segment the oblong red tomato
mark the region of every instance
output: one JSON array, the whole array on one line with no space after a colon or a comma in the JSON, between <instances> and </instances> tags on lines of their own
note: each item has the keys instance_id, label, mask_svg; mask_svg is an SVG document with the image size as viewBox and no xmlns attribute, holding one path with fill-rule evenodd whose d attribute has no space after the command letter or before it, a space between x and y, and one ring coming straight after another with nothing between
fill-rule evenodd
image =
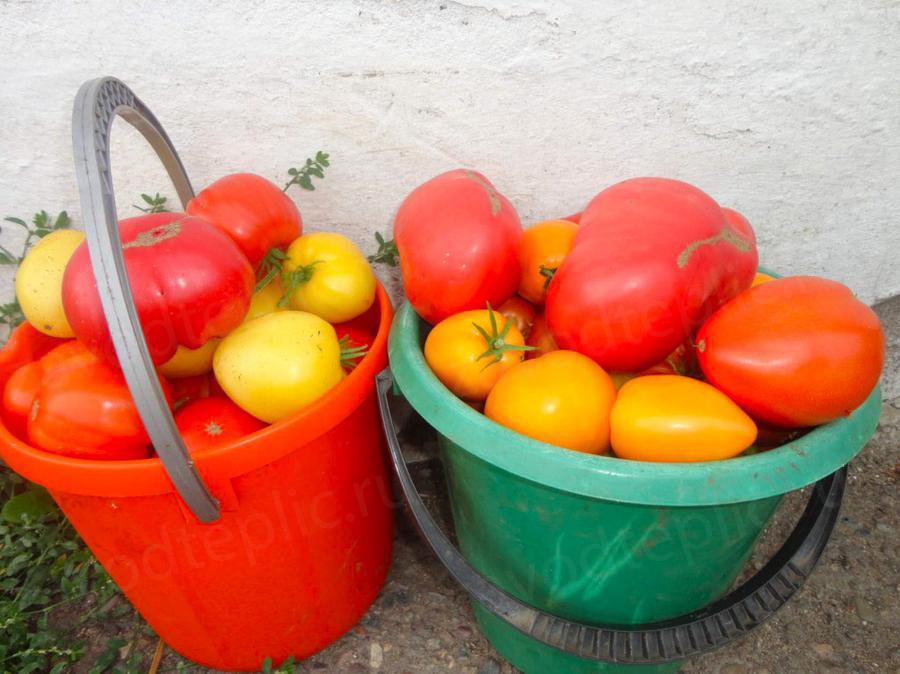
<instances>
[{"instance_id":1,"label":"oblong red tomato","mask_svg":"<svg viewBox=\"0 0 900 674\"><path fill-rule=\"evenodd\" d=\"M168 361L176 352L179 345L196 350L214 337L223 337L241 323L248 309L255 281L252 267L237 245L223 232L204 220L179 213L160 213L120 221L119 227L126 267L137 311L152 360L156 365ZM114 363L115 354L98 293L86 244L82 243L71 257L63 277L62 296L66 316L77 338L93 352Z\"/></svg>"},{"instance_id":2,"label":"oblong red tomato","mask_svg":"<svg viewBox=\"0 0 900 674\"><path fill-rule=\"evenodd\" d=\"M520 275L519 248L522 232L519 217L510 202L480 173L463 168L441 174L419 186L408 195L399 208L394 223L394 238L398 249L405 293L419 315L432 324L460 311L485 309L487 303L497 308L516 291Z\"/></svg>"},{"instance_id":3,"label":"oblong red tomato","mask_svg":"<svg viewBox=\"0 0 900 674\"><path fill-rule=\"evenodd\" d=\"M729 215L703 191L683 182L659 178L636 178L615 185L597 194L583 212L572 250L554 275L548 290L545 313L559 348L576 350L589 356L609 371L640 371L664 359L714 310L751 284L758 258L753 233L746 220L735 214Z\"/></svg>"},{"instance_id":4,"label":"oblong red tomato","mask_svg":"<svg viewBox=\"0 0 900 674\"><path fill-rule=\"evenodd\" d=\"M272 247L285 247L302 234L302 218L293 200L272 182L258 175L246 173L237 173L218 179L194 197L187 205L187 213L207 220L229 235L238 244L254 268Z\"/></svg>"},{"instance_id":5,"label":"oblong red tomato","mask_svg":"<svg viewBox=\"0 0 900 674\"><path fill-rule=\"evenodd\" d=\"M753 417L776 426L794 428L818 425L848 414L864 402L877 383L884 361L885 338L877 316L870 308L855 298L845 285L821 278L798 276L773 280L745 291L714 314L701 328L697 336L698 361L708 381L724 392Z\"/></svg>"}]
</instances>

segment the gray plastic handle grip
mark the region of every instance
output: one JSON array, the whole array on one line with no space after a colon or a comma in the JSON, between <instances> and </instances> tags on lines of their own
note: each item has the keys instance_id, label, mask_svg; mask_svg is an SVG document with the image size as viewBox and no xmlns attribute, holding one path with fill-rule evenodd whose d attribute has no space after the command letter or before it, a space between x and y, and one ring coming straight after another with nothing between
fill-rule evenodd
<instances>
[{"instance_id":1,"label":"gray plastic handle grip","mask_svg":"<svg viewBox=\"0 0 900 674\"><path fill-rule=\"evenodd\" d=\"M123 82L110 76L89 81L82 85L75 99L73 114L73 140L76 174L89 254L103 310L123 373L143 423L170 479L183 500L201 522L213 522L220 516L219 503L208 490L180 436L162 390L142 332L124 262L110 168L109 132L116 115L120 116L140 132L157 153L177 191L181 203L185 207L194 194L184 168L170 140L159 122L146 106Z\"/></svg>"}]
</instances>

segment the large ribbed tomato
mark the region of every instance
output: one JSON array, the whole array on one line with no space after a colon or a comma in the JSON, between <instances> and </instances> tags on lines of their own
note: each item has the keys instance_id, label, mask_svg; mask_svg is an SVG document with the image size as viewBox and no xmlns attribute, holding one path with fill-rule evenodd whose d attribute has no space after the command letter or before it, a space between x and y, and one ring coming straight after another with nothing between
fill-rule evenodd
<instances>
[{"instance_id":1,"label":"large ribbed tomato","mask_svg":"<svg viewBox=\"0 0 900 674\"><path fill-rule=\"evenodd\" d=\"M622 182L597 194L584 211L572 249L552 278L546 300L546 315L552 332L560 348L576 350L591 357L609 371L640 371L664 359L713 311L742 290L750 286L758 263L755 240L748 222L733 211L725 211L704 192L683 182L659 178L638 178Z\"/></svg>"},{"instance_id":2,"label":"large ribbed tomato","mask_svg":"<svg viewBox=\"0 0 900 674\"><path fill-rule=\"evenodd\" d=\"M164 363L174 356L179 345L196 350L211 339L224 336L241 323L248 309L254 285L254 273L246 257L232 240L220 230L204 220L179 213L160 213L123 220L119 224L125 262L135 303L151 357L156 364ZM115 355L92 270L87 247L83 242L69 260L63 279L62 296L66 316L76 336L93 352L113 362Z\"/></svg>"},{"instance_id":3,"label":"large ribbed tomato","mask_svg":"<svg viewBox=\"0 0 900 674\"><path fill-rule=\"evenodd\" d=\"M863 403L877 383L884 361L885 338L877 316L870 308L855 298L846 286L827 279L797 276L773 280L749 289L724 306L703 325L697 336L698 361L706 378L755 418L777 426L793 428L818 425L848 414Z\"/></svg>"},{"instance_id":4,"label":"large ribbed tomato","mask_svg":"<svg viewBox=\"0 0 900 674\"><path fill-rule=\"evenodd\" d=\"M187 210L188 214L206 219L229 235L239 246L255 268L272 247L284 248L302 234L302 220L299 211L291 198L273 183L261 176L245 173L227 175L217 180L198 194L188 203Z\"/></svg>"},{"instance_id":5,"label":"large ribbed tomato","mask_svg":"<svg viewBox=\"0 0 900 674\"><path fill-rule=\"evenodd\" d=\"M488 303L497 308L516 291L520 276L519 247L522 231L518 215L508 200L481 174L472 170L458 169L437 176L413 190L401 204L394 221L394 237L399 253L404 289L411 304L422 318L433 324L453 314L466 310L482 310Z\"/></svg>"},{"instance_id":6,"label":"large ribbed tomato","mask_svg":"<svg viewBox=\"0 0 900 674\"><path fill-rule=\"evenodd\" d=\"M35 446L57 454L88 459L133 459L148 456L150 442L121 371L93 355L82 343L72 340L62 344L42 357L20 368L9 378L4 389L3 402L6 417L13 420L16 427L26 427L28 440ZM165 395L170 399L167 383L160 376L160 384Z\"/></svg>"}]
</instances>

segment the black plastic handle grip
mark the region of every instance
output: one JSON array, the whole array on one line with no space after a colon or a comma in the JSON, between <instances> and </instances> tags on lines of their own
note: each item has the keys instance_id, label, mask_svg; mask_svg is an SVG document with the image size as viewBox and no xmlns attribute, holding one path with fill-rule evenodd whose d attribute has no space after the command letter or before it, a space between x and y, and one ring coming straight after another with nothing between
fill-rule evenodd
<instances>
[{"instance_id":1,"label":"black plastic handle grip","mask_svg":"<svg viewBox=\"0 0 900 674\"><path fill-rule=\"evenodd\" d=\"M600 627L578 623L555 616L520 601L487 579L469 564L436 523L419 495L404 459L392 417L389 396L393 381L390 371L386 369L377 376L377 394L383 425L394 467L404 495L421 534L450 573L476 601L504 622L543 644L586 659L624 664L659 664L709 652L745 635L768 619L800 589L822 554L837 521L848 470L844 467L815 484L807 506L794 529L781 548L761 570L735 590L704 608L673 619L638 626Z\"/></svg>"}]
</instances>

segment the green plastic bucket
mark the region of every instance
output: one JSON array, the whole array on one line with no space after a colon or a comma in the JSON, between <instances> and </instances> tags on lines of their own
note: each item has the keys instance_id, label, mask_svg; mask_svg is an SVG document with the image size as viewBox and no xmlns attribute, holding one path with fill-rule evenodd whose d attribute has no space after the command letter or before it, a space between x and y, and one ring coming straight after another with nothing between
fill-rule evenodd
<instances>
[{"instance_id":1,"label":"green plastic bucket","mask_svg":"<svg viewBox=\"0 0 900 674\"><path fill-rule=\"evenodd\" d=\"M384 425L401 486L421 531L449 570L471 592L478 624L500 654L526 674L609 672L675 672L684 658L717 648L760 624L799 589L822 552L836 520L846 478L845 467L875 432L880 412L880 392L877 388L857 411L775 450L725 461L684 464L648 463L572 452L529 439L490 421L454 396L430 371L422 352L426 327L407 302L395 316L389 339L389 357L394 386L421 417L437 431L460 554L439 529L420 500L404 463L391 412L391 372L380 375L379 389ZM782 549L754 578L724 598L784 494L817 482L805 513Z\"/></svg>"}]
</instances>

